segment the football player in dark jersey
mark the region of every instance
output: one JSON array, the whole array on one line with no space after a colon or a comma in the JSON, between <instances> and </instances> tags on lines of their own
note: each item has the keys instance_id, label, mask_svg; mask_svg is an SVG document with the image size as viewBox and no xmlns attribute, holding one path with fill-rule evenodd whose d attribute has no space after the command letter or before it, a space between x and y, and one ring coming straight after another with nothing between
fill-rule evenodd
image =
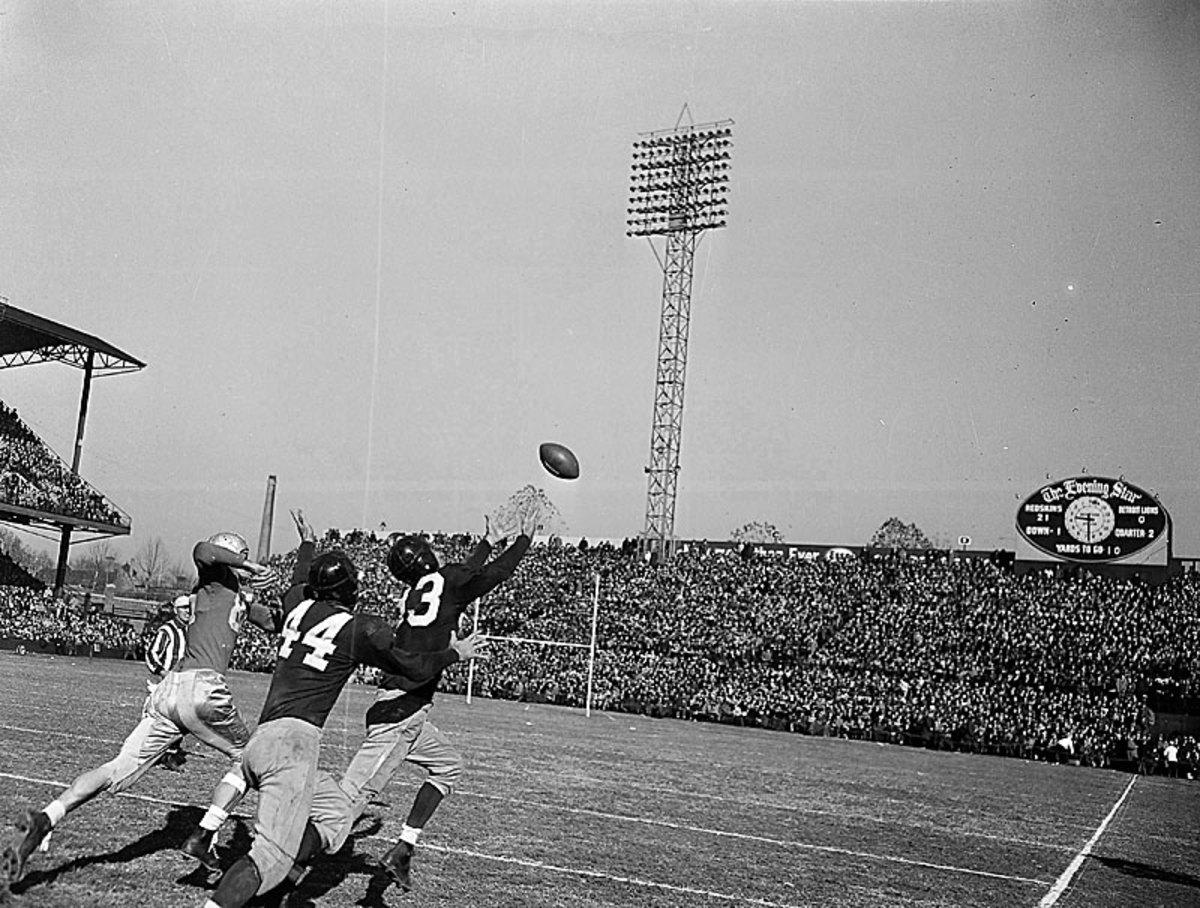
<instances>
[{"instance_id":1,"label":"football player in dark jersey","mask_svg":"<svg viewBox=\"0 0 1200 908\"><path fill-rule=\"evenodd\" d=\"M410 864L420 833L444 797L450 794L463 770L463 757L428 718L441 673L420 686L403 677L385 674L379 682L380 689L366 716L367 735L340 782L352 802L354 811L331 844L331 851L338 850L367 803L381 793L402 763L409 762L424 769L428 776L417 793L401 831L399 841L381 858L381 864L392 880L405 890L411 889ZM448 645L469 605L511 577L530 546L540 515L533 505L516 515L517 535L504 552L488 563L493 548L507 536L486 524L485 534L465 562L439 566L438 559L424 536L404 536L394 542L388 556L388 568L397 579L409 585L396 640L414 652L434 652Z\"/></svg>"},{"instance_id":2,"label":"football player in dark jersey","mask_svg":"<svg viewBox=\"0 0 1200 908\"><path fill-rule=\"evenodd\" d=\"M30 854L40 846L45 850L51 830L67 815L105 791L116 794L134 785L167 750L189 733L228 757L231 766L214 790L209 812L225 815L227 808L238 801L246 789L239 761L250 735L233 702L225 678L233 645L246 618L265 628L275 628L277 617L269 608L240 596L243 576L254 586L274 583L273 571L248 559L249 548L243 536L224 531L196 544L193 555L199 574L195 590L194 618L187 631L185 653L174 670L166 672L149 696L141 722L125 740L117 757L76 777L70 785L40 811L27 808L17 822L18 835L0 853L0 869L13 884L23 877Z\"/></svg>"},{"instance_id":3,"label":"football player in dark jersey","mask_svg":"<svg viewBox=\"0 0 1200 908\"><path fill-rule=\"evenodd\" d=\"M258 791L254 840L249 853L236 861L223 875L206 908L239 908L255 896L272 890L326 844L319 829L326 817L343 817L348 809L346 794L331 775L317 768L322 727L346 683L359 665L373 666L408 679L415 686L429 681L448 665L484 654L487 643L479 638L454 639L439 651L417 654L399 647L392 630L381 617L351 611L357 599L357 569L345 553L331 550L313 560L306 585L289 589L284 598L285 617L275 670L259 722L244 752L243 768L247 782Z\"/></svg>"}]
</instances>

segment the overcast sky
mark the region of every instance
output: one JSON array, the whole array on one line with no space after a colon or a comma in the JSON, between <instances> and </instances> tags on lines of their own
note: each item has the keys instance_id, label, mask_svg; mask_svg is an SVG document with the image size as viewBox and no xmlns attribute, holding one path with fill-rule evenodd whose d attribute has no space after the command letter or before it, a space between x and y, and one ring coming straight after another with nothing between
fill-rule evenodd
<instances>
[{"instance_id":1,"label":"overcast sky","mask_svg":"<svg viewBox=\"0 0 1200 908\"><path fill-rule=\"evenodd\" d=\"M721 538L751 519L772 522L792 541L863 544L889 515L917 523L930 537L1017 549L1016 506L1046 480L1084 473L1119 476L1156 493L1176 520L1176 554L1200 556L1200 322L1200 8L1191 3L419 2L129 2L101 4L0 0L0 292L11 304L97 335L149 364L144 371L95 382L80 472L133 516L126 554L156 535L182 556L196 539L229 528L256 540L267 475L278 475L277 548L294 540L285 509L301 505L317 526L481 530L482 515L529 481L546 489L574 534L620 538L643 529L662 275L648 242L623 235L631 148L639 133L687 121L735 120L729 227L704 234L697 249L676 525L679 536ZM0 371L0 395L69 462L82 373L51 363ZM584 473L575 484L552 480L537 466L536 445L549 438L574 448Z\"/></svg>"}]
</instances>

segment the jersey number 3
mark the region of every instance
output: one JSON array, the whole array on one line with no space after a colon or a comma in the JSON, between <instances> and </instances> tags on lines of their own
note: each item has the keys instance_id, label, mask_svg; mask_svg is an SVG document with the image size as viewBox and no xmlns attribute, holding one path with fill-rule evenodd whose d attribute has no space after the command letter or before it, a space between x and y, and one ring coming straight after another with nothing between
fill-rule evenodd
<instances>
[{"instance_id":1,"label":"jersey number 3","mask_svg":"<svg viewBox=\"0 0 1200 908\"><path fill-rule=\"evenodd\" d=\"M297 642L311 650L302 660L305 665L323 672L327 667L329 658L336 648L336 636L346 624L353 618L353 614L348 612L335 612L316 624L301 636L300 627L301 621L313 603L306 600L290 612L281 631L282 641L278 651L279 657L286 659L291 655L294 646Z\"/></svg>"},{"instance_id":2,"label":"jersey number 3","mask_svg":"<svg viewBox=\"0 0 1200 908\"><path fill-rule=\"evenodd\" d=\"M442 574L435 572L424 577L418 582L415 588L421 595L418 603L407 611L404 618L405 622L414 627L427 627L436 620L439 610L445 579Z\"/></svg>"}]
</instances>

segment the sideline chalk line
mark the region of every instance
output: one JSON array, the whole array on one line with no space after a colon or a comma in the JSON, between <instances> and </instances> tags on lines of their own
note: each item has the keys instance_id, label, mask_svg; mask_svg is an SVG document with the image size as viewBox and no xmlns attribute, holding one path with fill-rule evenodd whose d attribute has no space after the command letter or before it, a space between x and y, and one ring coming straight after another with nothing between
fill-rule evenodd
<instances>
[{"instance_id":1,"label":"sideline chalk line","mask_svg":"<svg viewBox=\"0 0 1200 908\"><path fill-rule=\"evenodd\" d=\"M1067 889L1073 878L1105 831L1130 793L1138 777L1133 775L1124 791L1089 839L1076 855L1051 888L1038 904L1038 908L1051 908Z\"/></svg>"}]
</instances>

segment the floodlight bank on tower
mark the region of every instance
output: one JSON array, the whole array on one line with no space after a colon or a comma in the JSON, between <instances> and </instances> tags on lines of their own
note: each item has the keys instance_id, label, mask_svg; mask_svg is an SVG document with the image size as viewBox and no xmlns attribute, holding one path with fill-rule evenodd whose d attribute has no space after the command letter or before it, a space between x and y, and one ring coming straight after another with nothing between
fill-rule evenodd
<instances>
[{"instance_id":1,"label":"floodlight bank on tower","mask_svg":"<svg viewBox=\"0 0 1200 908\"><path fill-rule=\"evenodd\" d=\"M696 231L726 226L732 122L728 120L701 126L690 126L643 134L634 144L627 223L627 236L667 235L677 230Z\"/></svg>"},{"instance_id":2,"label":"floodlight bank on tower","mask_svg":"<svg viewBox=\"0 0 1200 908\"><path fill-rule=\"evenodd\" d=\"M652 423L644 545L661 561L673 557L675 544L674 523L681 437L694 256L697 240L703 231L726 226L732 119L701 125L689 125L643 134L634 142L626 236L646 236L653 248L653 236L666 237L665 255L655 252L663 272L663 282L654 411Z\"/></svg>"}]
</instances>

